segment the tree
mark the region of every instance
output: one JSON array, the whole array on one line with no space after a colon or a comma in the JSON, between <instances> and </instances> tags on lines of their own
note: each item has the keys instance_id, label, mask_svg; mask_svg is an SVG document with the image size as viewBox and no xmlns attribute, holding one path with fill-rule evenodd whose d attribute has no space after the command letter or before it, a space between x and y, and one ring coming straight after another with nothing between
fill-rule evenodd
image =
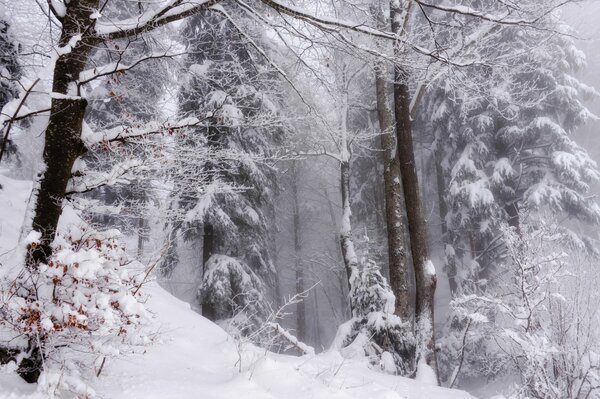
<instances>
[{"instance_id":1,"label":"tree","mask_svg":"<svg viewBox=\"0 0 600 399\"><path fill-rule=\"evenodd\" d=\"M435 353L435 343L433 326L434 320L434 294L437 281L435 269L429 254L427 233L419 190L419 185L414 152L410 110L411 102L409 87L409 76L403 67L396 65L394 71L394 112L396 128L398 156L400 160L400 167L406 210L416 288L416 300L415 313L417 337L417 364L421 362L432 369L437 379L437 365ZM393 32L400 37L404 31L403 21L410 19L410 7L401 8L401 1L393 1L390 6L390 17ZM399 58L403 56L398 43L394 47L394 55Z\"/></svg>"},{"instance_id":2,"label":"tree","mask_svg":"<svg viewBox=\"0 0 600 399\"><path fill-rule=\"evenodd\" d=\"M212 175L214 180L229 185L231 189L214 192L197 215L188 215L187 237L191 239L194 230L189 222L202 223L205 241L210 237L211 256L228 255L245 264L266 283L264 287L275 292L276 279L269 246L270 231L268 217L277 188L275 171L269 164L283 133L279 111L281 101L276 92L280 83L264 56L256 50L257 43L249 40L246 35L257 27L243 26L238 22L234 22L226 11L198 14L187 21L182 33L186 43L188 68L193 71L193 76L181 89L179 111L183 117L200 117L210 114L208 127L198 127L187 140L189 145L197 145L202 141L215 151L228 151L237 155L237 160L227 159L228 164L215 160L208 160L202 167ZM200 292L204 306L208 309L213 307L210 295ZM193 208L197 205L191 197L185 206ZM218 312L214 316L218 319L225 316ZM184 191L181 195L184 201L187 195Z\"/></svg>"},{"instance_id":3,"label":"tree","mask_svg":"<svg viewBox=\"0 0 600 399\"><path fill-rule=\"evenodd\" d=\"M14 43L10 29L10 25L5 19L4 10L0 8L0 91L0 109L3 109L7 103L18 95L17 84L21 73L17 58L17 49ZM5 134L0 137L0 163L7 155L17 155L17 149L14 143L9 136L10 131L7 128ZM4 125L7 123L11 116L2 114L0 119Z\"/></svg>"},{"instance_id":4,"label":"tree","mask_svg":"<svg viewBox=\"0 0 600 399\"><path fill-rule=\"evenodd\" d=\"M378 267L372 260L366 259L364 264L351 276L349 297L352 303L352 318L340 326L332 347L340 349L344 354L344 348L353 348L363 352L369 359L370 363L389 373L403 375L410 375L414 370L414 362L415 341L411 330L410 321L404 321L394 314L395 298L387 282L380 272Z\"/></svg>"},{"instance_id":5,"label":"tree","mask_svg":"<svg viewBox=\"0 0 600 399\"><path fill-rule=\"evenodd\" d=\"M442 216L449 232L448 262L453 270L461 263L465 269L458 271L463 282L469 276L486 279L494 265L492 261L503 248L497 232L500 225L505 221L518 231L523 223L520 215L533 213L542 209L550 209L557 214L563 213L584 221L598 223L598 207L594 200L585 196L590 183L599 177L595 164L586 152L570 137L575 128L592 117L582 102L583 98L595 94L593 90L577 81L570 73L583 65L581 55L565 37L555 36L540 47L540 32L532 31L525 35L518 35L517 30L505 28L496 40L517 47L503 50L521 54L512 60L510 73L491 74L485 69L474 75L485 81L497 81L497 89L469 98L459 93L450 94L446 86L431 92L427 106L436 138L436 153L443 167L439 172L448 189L442 191L448 214ZM469 243L470 254L459 250L461 241ZM550 61L555 56L565 61L560 65L552 65ZM466 255L477 263L461 260ZM474 270L467 270L470 263Z\"/></svg>"}]
</instances>

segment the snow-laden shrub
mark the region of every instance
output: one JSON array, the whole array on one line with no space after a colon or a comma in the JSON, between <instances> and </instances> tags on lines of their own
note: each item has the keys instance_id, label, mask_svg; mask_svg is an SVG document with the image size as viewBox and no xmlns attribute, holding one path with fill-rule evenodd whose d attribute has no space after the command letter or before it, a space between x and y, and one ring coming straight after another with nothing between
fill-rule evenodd
<instances>
[{"instance_id":1,"label":"snow-laden shrub","mask_svg":"<svg viewBox=\"0 0 600 399\"><path fill-rule=\"evenodd\" d=\"M263 294L265 290L263 282L244 262L226 255L215 254L211 256L206 263L202 283L198 295L203 307L203 313L209 312L211 319L225 321L228 326L242 335L247 335L262 325L268 312Z\"/></svg>"},{"instance_id":2,"label":"snow-laden shrub","mask_svg":"<svg viewBox=\"0 0 600 399\"><path fill-rule=\"evenodd\" d=\"M467 292L453 300L450 331L440 342L442 349L439 359L448 385L453 386L470 379L495 378L517 381L507 393L514 398L542 398L547 399L595 397L600 381L599 331L600 321L597 311L597 304L600 299L597 288L598 281L591 260L567 246L560 226L539 223L536 227L526 226L520 235L506 226L502 230L506 244L504 260L484 290Z\"/></svg>"},{"instance_id":3,"label":"snow-laden shrub","mask_svg":"<svg viewBox=\"0 0 600 399\"><path fill-rule=\"evenodd\" d=\"M89 227L72 227L58 234L52 245L53 252L46 264L39 264L37 268L24 269L15 277L3 276L0 301L0 321L4 334L15 338L10 343L24 352L14 357L21 375L38 372L37 367L41 364L40 386L50 397L63 390L72 391L81 397L94 397L94 390L83 382L100 373L106 359L131 351L135 345L146 345L149 341L140 328L150 320L149 314L142 303L139 288L144 275L142 264L131 260L118 240L119 232L115 230L99 232ZM36 247L39 234L34 232L28 238L30 248Z\"/></svg>"},{"instance_id":4,"label":"snow-laden shrub","mask_svg":"<svg viewBox=\"0 0 600 399\"><path fill-rule=\"evenodd\" d=\"M339 327L333 346L341 351L345 356L367 356L371 364L380 368L386 372L403 375L409 375L414 371L415 365L411 364L410 359L414 359L415 341L409 322L401 320L394 312L395 298L385 278L381 275L379 267L373 261L367 261L361 269L355 269L350 279L350 290L349 297L352 310L352 318Z\"/></svg>"}]
</instances>

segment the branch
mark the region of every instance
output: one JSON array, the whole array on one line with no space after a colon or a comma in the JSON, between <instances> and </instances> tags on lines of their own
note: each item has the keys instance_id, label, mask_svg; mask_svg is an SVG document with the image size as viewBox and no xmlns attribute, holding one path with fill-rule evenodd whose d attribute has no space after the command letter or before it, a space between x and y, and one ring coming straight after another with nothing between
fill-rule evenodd
<instances>
[{"instance_id":1,"label":"branch","mask_svg":"<svg viewBox=\"0 0 600 399\"><path fill-rule=\"evenodd\" d=\"M174 125L166 122L161 125L154 123L148 123L142 128L135 128L131 126L118 126L102 132L90 132L82 135L82 139L87 147L104 142L109 142L125 141L128 139L144 137L148 135L161 134L165 132L171 132L192 127L197 127L213 116L210 112L205 118L201 119L192 117L183 119Z\"/></svg>"},{"instance_id":2,"label":"branch","mask_svg":"<svg viewBox=\"0 0 600 399\"><path fill-rule=\"evenodd\" d=\"M336 27L350 30L368 35L387 39L396 40L396 35L390 32L381 31L363 24L358 24L347 21L337 19L318 17L294 7L284 5L275 0L261 0L264 4L278 12L289 16L295 19L304 21L319 28L330 27Z\"/></svg>"},{"instance_id":3,"label":"branch","mask_svg":"<svg viewBox=\"0 0 600 399\"><path fill-rule=\"evenodd\" d=\"M142 62L154 59L170 58L187 54L185 53L178 53L170 54L166 53L150 55L139 59L129 65L120 65L120 60L116 62L81 72L79 76L79 80L77 82L78 87L79 87L101 77L110 75L115 73L128 71L134 68Z\"/></svg>"},{"instance_id":4,"label":"branch","mask_svg":"<svg viewBox=\"0 0 600 399\"><path fill-rule=\"evenodd\" d=\"M114 166L108 173L101 173L89 185L84 182L76 184L71 181L70 186L65 192L65 196L70 196L76 194L86 193L94 190L100 187L113 185L116 183L131 170L141 166L141 162L137 160L131 160Z\"/></svg>"},{"instance_id":5,"label":"branch","mask_svg":"<svg viewBox=\"0 0 600 399\"><path fill-rule=\"evenodd\" d=\"M0 151L0 161L1 163L6 148L11 128L18 114L24 103L35 86L39 82L40 78L37 78L26 91L11 119L9 120L3 140L1 144Z\"/></svg>"},{"instance_id":6,"label":"branch","mask_svg":"<svg viewBox=\"0 0 600 399\"><path fill-rule=\"evenodd\" d=\"M310 111L311 107L304 98L293 82L292 82L288 76L275 62L271 60L263 49L247 34L239 27L231 17L225 10L224 8L219 5L214 5L216 6L211 7L211 10L218 12L224 15L225 17L232 25L240 35L246 39L253 48L275 69L277 73L281 75L296 93L305 106L306 106Z\"/></svg>"},{"instance_id":7,"label":"branch","mask_svg":"<svg viewBox=\"0 0 600 399\"><path fill-rule=\"evenodd\" d=\"M98 37L104 40L111 40L120 39L141 34L150 31L167 24L193 15L205 10L219 3L222 0L191 0L185 3L181 0L173 0L170 4L157 11L146 13L138 17L126 20L117 21L110 24L106 23L101 24L97 20L95 29Z\"/></svg>"},{"instance_id":8,"label":"branch","mask_svg":"<svg viewBox=\"0 0 600 399\"><path fill-rule=\"evenodd\" d=\"M532 19L527 19L521 18L513 19L509 18L511 13L509 12L503 16L496 16L492 14L476 10L470 7L462 6L458 5L454 6L447 6L427 3L421 0L412 0L421 6L433 9L440 11L472 17L500 24L505 25L534 25L552 12L568 3L572 2L572 0L563 0L558 4L546 10L538 16Z\"/></svg>"},{"instance_id":9,"label":"branch","mask_svg":"<svg viewBox=\"0 0 600 399\"><path fill-rule=\"evenodd\" d=\"M288 331L282 327L279 323L275 322L270 322L266 325L270 327L280 336L286 340L302 352L308 355L314 355L315 351L313 347L309 346L302 342Z\"/></svg>"}]
</instances>

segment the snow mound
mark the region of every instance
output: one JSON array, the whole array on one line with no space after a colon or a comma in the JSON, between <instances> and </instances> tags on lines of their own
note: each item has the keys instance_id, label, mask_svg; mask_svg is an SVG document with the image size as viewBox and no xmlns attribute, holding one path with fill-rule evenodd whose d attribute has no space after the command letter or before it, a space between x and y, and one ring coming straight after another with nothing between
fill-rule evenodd
<instances>
[{"instance_id":1,"label":"snow mound","mask_svg":"<svg viewBox=\"0 0 600 399\"><path fill-rule=\"evenodd\" d=\"M243 397L248 399L277 398L295 399L318 398L328 399L332 398L431 399L468 399L473 397L464 392L425 385L413 380L389 375L371 370L364 361L344 359L338 352L332 351L312 356L295 357L270 353L249 344L239 344L221 328L191 310L189 305L173 297L155 283L146 287L150 297L146 307L155 311L163 342L148 348L147 353L128 357L106 365L104 375L99 379L97 391L103 396L118 399L184 398L229 399Z\"/></svg>"}]
</instances>

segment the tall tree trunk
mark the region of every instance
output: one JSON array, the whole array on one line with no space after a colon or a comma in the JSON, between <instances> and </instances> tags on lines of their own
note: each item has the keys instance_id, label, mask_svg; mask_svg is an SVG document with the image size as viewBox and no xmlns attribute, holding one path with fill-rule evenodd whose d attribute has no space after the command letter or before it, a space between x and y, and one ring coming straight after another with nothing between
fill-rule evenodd
<instances>
[{"instance_id":1,"label":"tall tree trunk","mask_svg":"<svg viewBox=\"0 0 600 399\"><path fill-rule=\"evenodd\" d=\"M351 224L350 219L351 215L350 200L349 196L350 190L350 164L348 160L340 162L341 180L342 212L342 221L340 229L340 241L343 259L347 277L349 291L351 288L351 279L353 274L357 268L358 262L352 239Z\"/></svg>"},{"instance_id":2,"label":"tall tree trunk","mask_svg":"<svg viewBox=\"0 0 600 399\"><path fill-rule=\"evenodd\" d=\"M77 40L82 28L90 23L89 17L90 11L98 6L98 0L81 0L67 5L65 15L62 19L62 29L58 45L65 48L71 47L70 51L64 51L57 59L54 67L52 92L65 97L54 96L52 100L49 121L45 133L45 142L43 154L45 169L40 178L32 224L32 229L41 233L40 245L30 251L27 262L29 269L35 269L40 262L46 262L51 253L50 245L54 238L68 182L71 177L71 170L76 159L85 153L86 149L81 139L82 126L87 103L85 99L78 97L80 93L76 92L75 82L86 65L89 54L95 42L85 36Z\"/></svg>"},{"instance_id":3,"label":"tall tree trunk","mask_svg":"<svg viewBox=\"0 0 600 399\"><path fill-rule=\"evenodd\" d=\"M298 177L296 161L292 161L291 171L292 177L293 214L295 264L296 294L302 294L305 292L304 273L301 255L302 257L302 247L298 190ZM296 305L296 316L297 338L302 342L306 342L306 307L304 299L303 297Z\"/></svg>"},{"instance_id":4,"label":"tall tree trunk","mask_svg":"<svg viewBox=\"0 0 600 399\"><path fill-rule=\"evenodd\" d=\"M35 196L36 200L31 229L40 233L40 243L29 250L26 261L27 268L31 271L36 271L40 263L46 263L51 253L51 244L55 237L56 231L73 165L77 158L87 151L81 139L81 133L87 101L79 96L75 83L84 69L94 42L84 35L77 41L76 37L81 33L81 27L89 24L90 10L98 6L98 0L82 0L68 5L65 15L62 19L62 27L59 43L60 47L70 49L61 53L56 60L54 68L52 92L59 94L52 97L48 125L45 132L45 141L43 155L45 169L39 177L39 187ZM22 359L17 372L28 382L37 382L43 365L43 360L39 343L32 339L29 343L30 356Z\"/></svg>"},{"instance_id":5,"label":"tall tree trunk","mask_svg":"<svg viewBox=\"0 0 600 399\"><path fill-rule=\"evenodd\" d=\"M404 209L400 164L396 147L396 143L393 112L390 107L390 102L388 98L385 66L381 65L377 69L375 78L378 116L381 133L384 168L384 187L388 250L390 284L395 297L395 314L405 321L410 319L409 275L405 248L406 226L403 219Z\"/></svg>"},{"instance_id":6,"label":"tall tree trunk","mask_svg":"<svg viewBox=\"0 0 600 399\"><path fill-rule=\"evenodd\" d=\"M206 221L205 220L203 228L203 276L206 272L206 266L210 258L214 252L214 232L213 225ZM202 304L202 315L211 321L215 321L217 317L215 308L213 303L209 301L204 301Z\"/></svg>"},{"instance_id":7,"label":"tall tree trunk","mask_svg":"<svg viewBox=\"0 0 600 399\"><path fill-rule=\"evenodd\" d=\"M314 324L313 322L314 330L314 348L321 346L321 341L320 318L320 314L319 299L318 290L316 286L313 293L314 305Z\"/></svg>"},{"instance_id":8,"label":"tall tree trunk","mask_svg":"<svg viewBox=\"0 0 600 399\"><path fill-rule=\"evenodd\" d=\"M448 208L445 195L446 187L443 171L442 162L443 161L441 149L440 148L436 148L434 156L435 156L435 162L436 180L438 199L438 208L439 212L442 237L442 243L444 248L446 260L446 271L448 278L450 291L452 297L455 297L458 287L456 280L456 275L457 271L456 266L456 255L450 252L448 247L452 245L447 226L446 220L448 213Z\"/></svg>"},{"instance_id":9,"label":"tall tree trunk","mask_svg":"<svg viewBox=\"0 0 600 399\"><path fill-rule=\"evenodd\" d=\"M434 296L437 280L434 267L429 257L427 232L419 190L419 185L416 167L411 124L410 107L411 102L407 80L409 74L401 67L396 64L394 78L394 94L397 143L407 216L416 286L416 300L415 309L417 344L417 361L419 365L423 360L433 371L437 377L437 365L435 348L434 325ZM400 0L392 0L390 4L390 18L392 22L392 31L397 35L403 34L404 28L402 23L404 20ZM398 45L394 47L395 59L400 60L403 55Z\"/></svg>"},{"instance_id":10,"label":"tall tree trunk","mask_svg":"<svg viewBox=\"0 0 600 399\"><path fill-rule=\"evenodd\" d=\"M508 217L507 219L509 226L512 227L519 236L521 235L519 210L518 201L519 200L513 199L505 208Z\"/></svg>"},{"instance_id":11,"label":"tall tree trunk","mask_svg":"<svg viewBox=\"0 0 600 399\"><path fill-rule=\"evenodd\" d=\"M340 308L342 312L343 317L348 316L349 318L347 304L348 300L347 291L349 285L347 280L342 273L337 274L340 292ZM323 187L324 195L327 200L328 207L331 224L333 230L337 232L337 226L336 217L332 202L329 197L328 191L326 187ZM335 251L335 258L339 265L339 263L343 262L343 257L340 257L340 247L341 249L340 239L338 233L336 233L334 239L336 244Z\"/></svg>"},{"instance_id":12,"label":"tall tree trunk","mask_svg":"<svg viewBox=\"0 0 600 399\"><path fill-rule=\"evenodd\" d=\"M146 232L145 225L145 221L143 217L139 216L138 219L138 226L137 255L137 259L141 259L143 255L144 245L144 241Z\"/></svg>"}]
</instances>

